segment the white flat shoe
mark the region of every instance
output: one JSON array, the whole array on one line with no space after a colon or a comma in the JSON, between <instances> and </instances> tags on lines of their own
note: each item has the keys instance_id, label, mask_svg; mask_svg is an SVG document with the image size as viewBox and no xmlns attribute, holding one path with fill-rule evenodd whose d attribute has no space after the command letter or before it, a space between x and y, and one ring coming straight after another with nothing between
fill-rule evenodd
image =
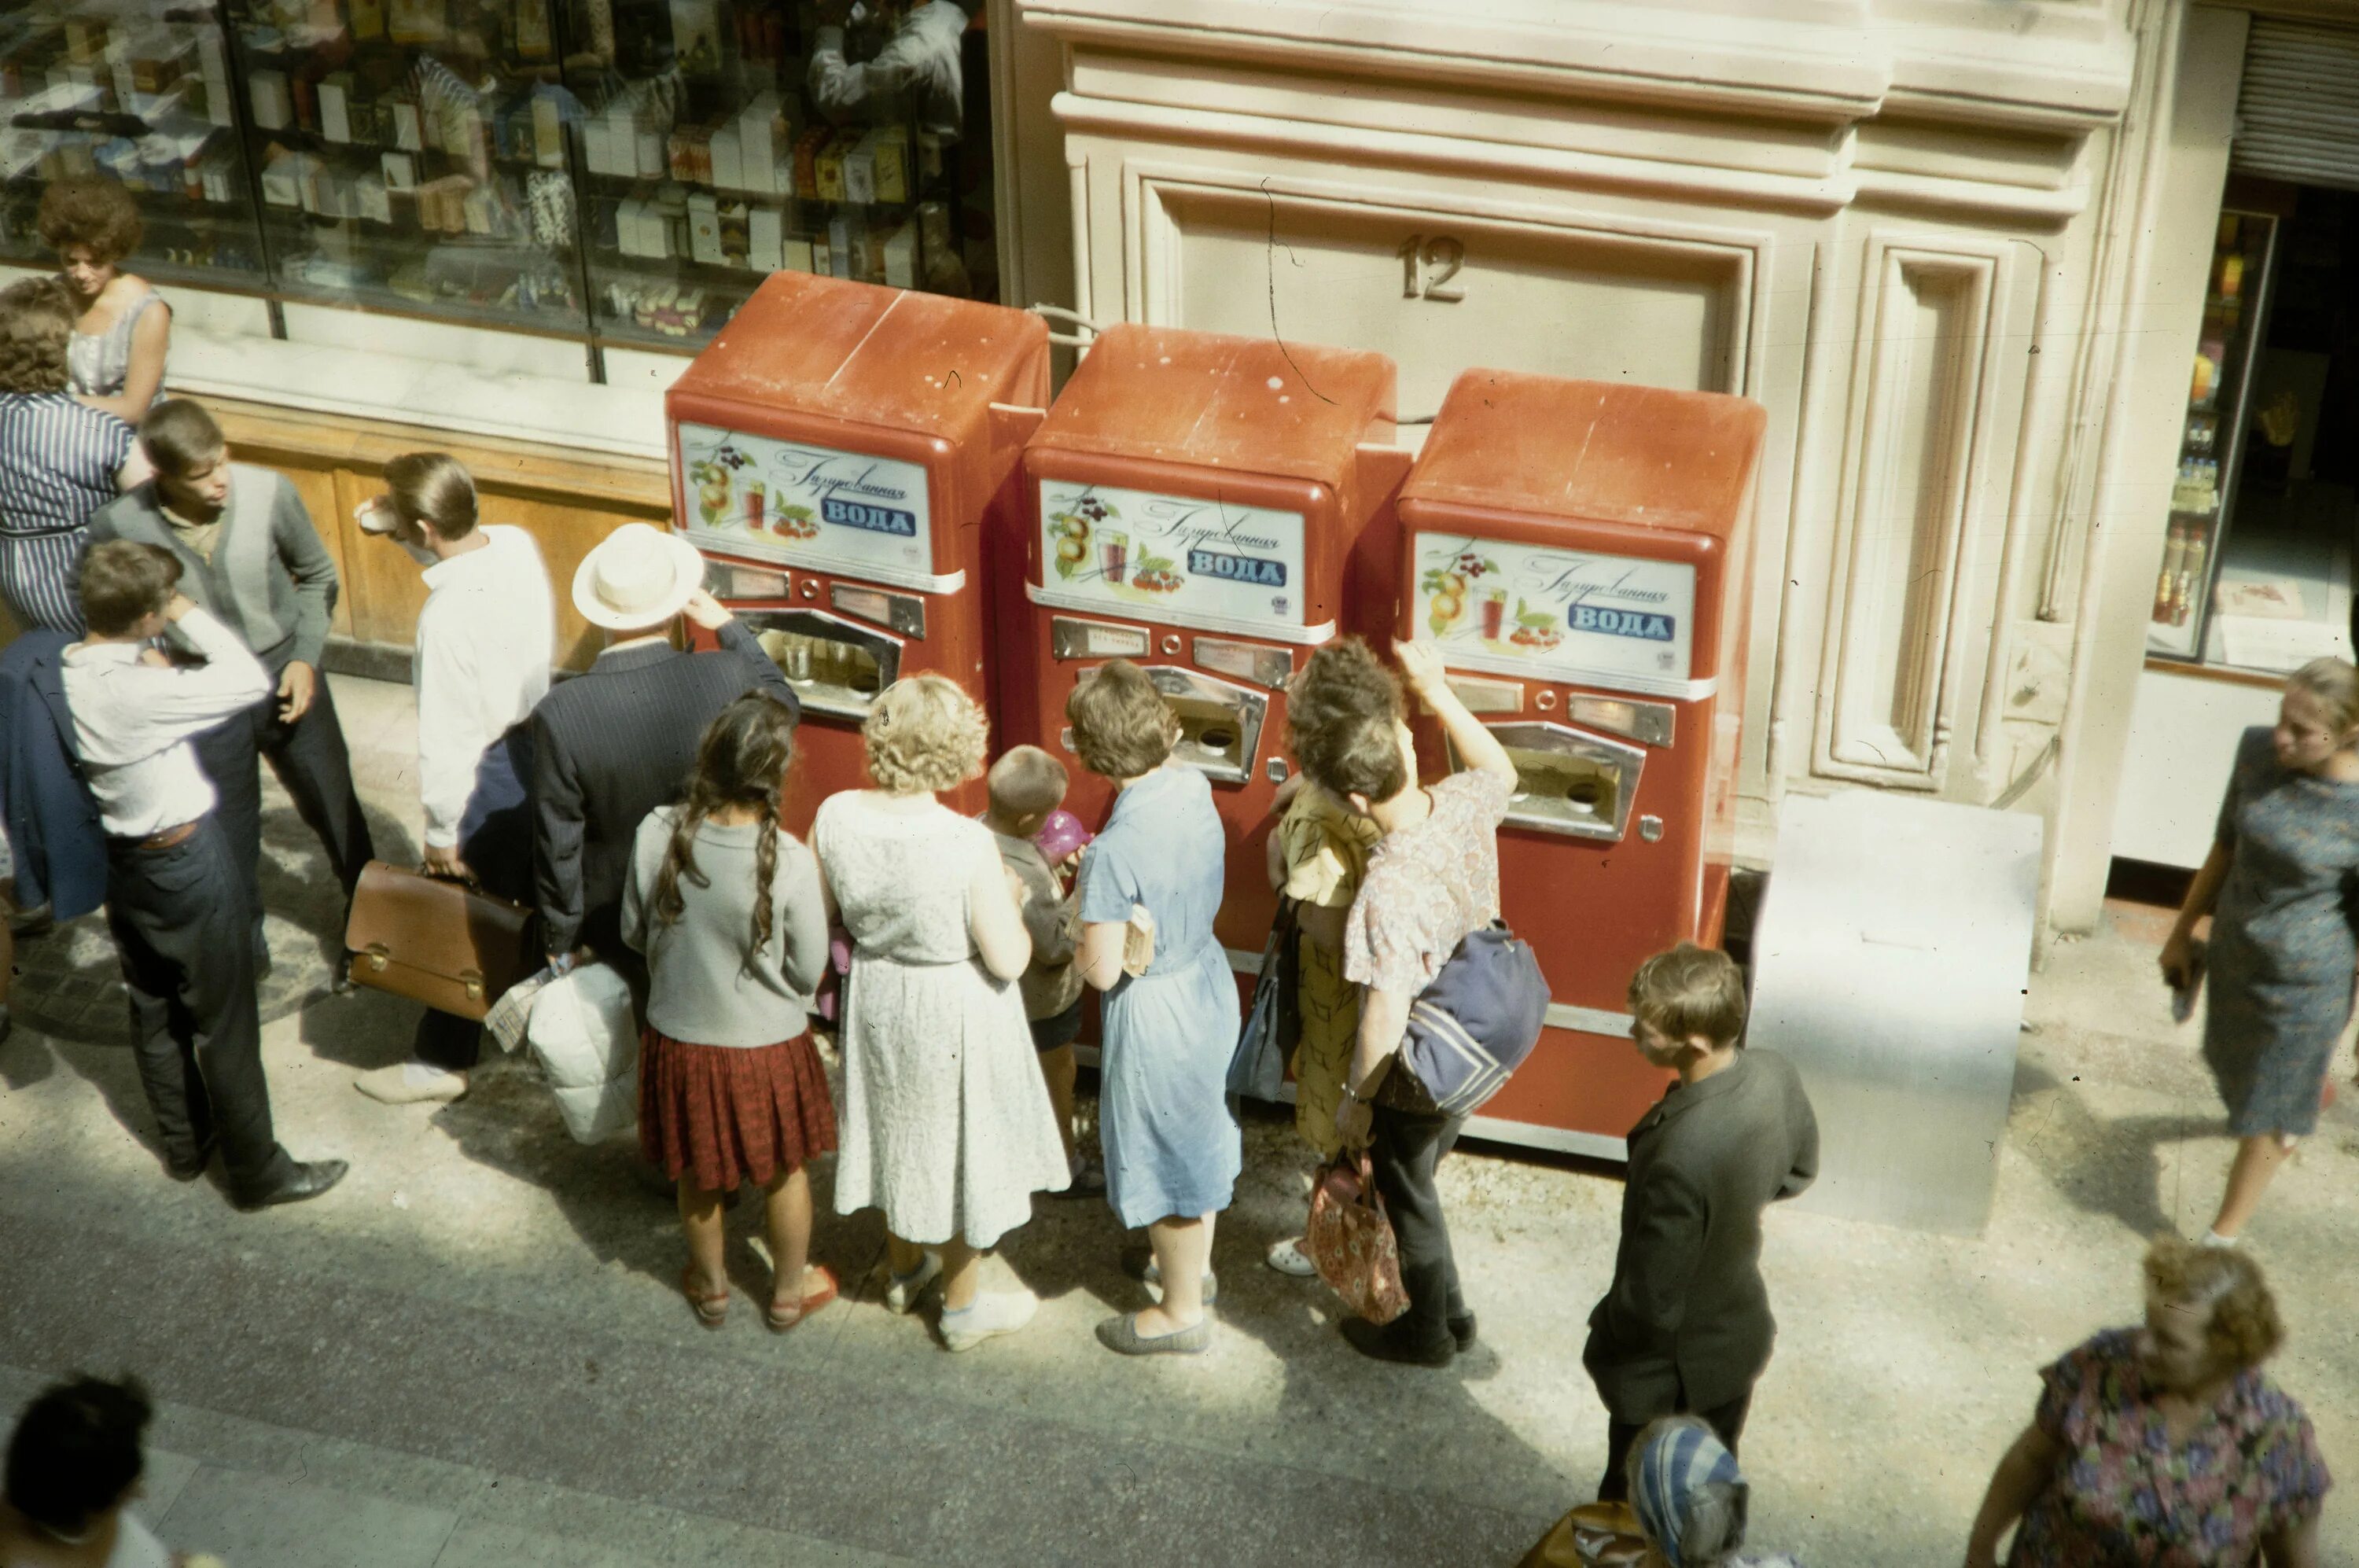
<instances>
[{"instance_id":1,"label":"white flat shoe","mask_svg":"<svg viewBox=\"0 0 2359 1568\"><path fill-rule=\"evenodd\" d=\"M1270 1269L1289 1277L1306 1279L1316 1277L1318 1271L1315 1263L1300 1249L1301 1237L1291 1237L1274 1244L1266 1250L1266 1262Z\"/></svg>"},{"instance_id":2,"label":"white flat shoe","mask_svg":"<svg viewBox=\"0 0 2359 1568\"><path fill-rule=\"evenodd\" d=\"M1015 1292L979 1292L972 1307L959 1312L945 1309L940 1320L945 1348L953 1353L969 1350L989 1338L1016 1332L1030 1323L1038 1309L1038 1300L1027 1291Z\"/></svg>"},{"instance_id":3,"label":"white flat shoe","mask_svg":"<svg viewBox=\"0 0 2359 1568\"><path fill-rule=\"evenodd\" d=\"M469 1075L408 1062L360 1074L354 1081L354 1087L365 1095L386 1105L453 1102L464 1096L469 1091Z\"/></svg>"},{"instance_id":4,"label":"white flat shoe","mask_svg":"<svg viewBox=\"0 0 2359 1568\"><path fill-rule=\"evenodd\" d=\"M938 1253L923 1252L921 1264L910 1275L890 1275L885 1298L886 1310L897 1315L905 1315L917 1306L942 1272L942 1262Z\"/></svg>"}]
</instances>

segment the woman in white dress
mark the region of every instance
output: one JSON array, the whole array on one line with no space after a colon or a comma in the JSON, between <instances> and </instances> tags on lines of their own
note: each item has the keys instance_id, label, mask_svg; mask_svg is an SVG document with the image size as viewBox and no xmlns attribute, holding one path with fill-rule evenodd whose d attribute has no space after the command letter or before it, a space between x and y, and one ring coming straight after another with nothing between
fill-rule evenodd
<instances>
[{"instance_id":1,"label":"woman in white dress","mask_svg":"<svg viewBox=\"0 0 2359 1568\"><path fill-rule=\"evenodd\" d=\"M984 757L987 724L980 708L950 679L928 674L897 682L878 696L864 726L868 770L877 789L838 793L821 805L810 833L831 906L854 942L841 1038L845 1071L835 1202L840 1214L880 1206L887 1223L891 1272L887 1309L906 1313L939 1278L943 1296L942 1341L953 1352L1025 1326L1038 1304L1028 1292L981 1290L980 1254L1029 1218L1033 1192L1065 1189L1071 1176L1016 985L1031 954L1016 887L988 829L942 805L933 795L979 775Z\"/></svg>"},{"instance_id":2,"label":"woman in white dress","mask_svg":"<svg viewBox=\"0 0 2359 1568\"><path fill-rule=\"evenodd\" d=\"M6 1452L5 1499L0 1499L0 1562L11 1568L170 1568L185 1560L171 1555L132 1510L144 1468L143 1436L153 1409L138 1383L79 1377L47 1388L23 1410Z\"/></svg>"}]
</instances>

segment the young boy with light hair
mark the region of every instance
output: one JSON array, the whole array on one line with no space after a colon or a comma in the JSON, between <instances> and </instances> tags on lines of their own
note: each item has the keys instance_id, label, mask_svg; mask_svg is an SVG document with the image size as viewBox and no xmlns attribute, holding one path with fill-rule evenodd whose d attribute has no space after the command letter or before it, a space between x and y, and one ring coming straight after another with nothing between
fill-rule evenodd
<instances>
[{"instance_id":1,"label":"young boy with light hair","mask_svg":"<svg viewBox=\"0 0 2359 1568\"><path fill-rule=\"evenodd\" d=\"M1641 1430L1660 1416L1693 1411L1734 1454L1755 1385L1769 1360L1776 1330L1759 1266L1762 1213L1770 1202L1800 1193L1815 1177L1819 1145L1814 1114L1794 1067L1781 1055L1743 1047L1746 1006L1743 976L1728 954L1683 942L1642 963L1627 989L1634 1043L1649 1064L1679 1076L1629 1133L1620 1242L1612 1286L1593 1312L1583 1360L1609 1412L1609 1454L1600 1499L1626 1497L1625 1458Z\"/></svg>"},{"instance_id":2,"label":"young boy with light hair","mask_svg":"<svg viewBox=\"0 0 2359 1568\"><path fill-rule=\"evenodd\" d=\"M1042 748L1027 745L1012 748L995 762L985 777L991 804L981 820L995 834L1004 866L1022 884L1022 918L1032 941L1032 959L1018 985L1073 1179L1067 1196L1103 1192L1103 1172L1078 1152L1073 1127L1076 1064L1073 1045L1081 1026L1082 979L1077 964L1077 907L1066 883L1033 840L1066 795L1069 779L1064 765Z\"/></svg>"}]
</instances>

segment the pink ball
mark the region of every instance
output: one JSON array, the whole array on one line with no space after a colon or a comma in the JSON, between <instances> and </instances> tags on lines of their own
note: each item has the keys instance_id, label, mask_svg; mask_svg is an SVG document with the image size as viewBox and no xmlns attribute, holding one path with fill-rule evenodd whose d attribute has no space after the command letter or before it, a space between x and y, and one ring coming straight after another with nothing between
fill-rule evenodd
<instances>
[{"instance_id":1,"label":"pink ball","mask_svg":"<svg viewBox=\"0 0 2359 1568\"><path fill-rule=\"evenodd\" d=\"M1052 865L1060 863L1075 850L1091 842L1094 835L1072 813L1060 810L1051 812L1034 839L1036 845Z\"/></svg>"}]
</instances>

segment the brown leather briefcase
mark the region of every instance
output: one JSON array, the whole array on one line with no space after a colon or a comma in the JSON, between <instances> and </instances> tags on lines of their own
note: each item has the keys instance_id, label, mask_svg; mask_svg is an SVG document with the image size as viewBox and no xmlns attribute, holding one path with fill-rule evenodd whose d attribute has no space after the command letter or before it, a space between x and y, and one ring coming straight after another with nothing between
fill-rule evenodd
<instances>
[{"instance_id":1,"label":"brown leather briefcase","mask_svg":"<svg viewBox=\"0 0 2359 1568\"><path fill-rule=\"evenodd\" d=\"M345 936L350 979L357 985L411 998L445 1012L480 1021L503 993L539 966L528 942L530 909L461 882L374 860L364 867L352 900Z\"/></svg>"}]
</instances>

